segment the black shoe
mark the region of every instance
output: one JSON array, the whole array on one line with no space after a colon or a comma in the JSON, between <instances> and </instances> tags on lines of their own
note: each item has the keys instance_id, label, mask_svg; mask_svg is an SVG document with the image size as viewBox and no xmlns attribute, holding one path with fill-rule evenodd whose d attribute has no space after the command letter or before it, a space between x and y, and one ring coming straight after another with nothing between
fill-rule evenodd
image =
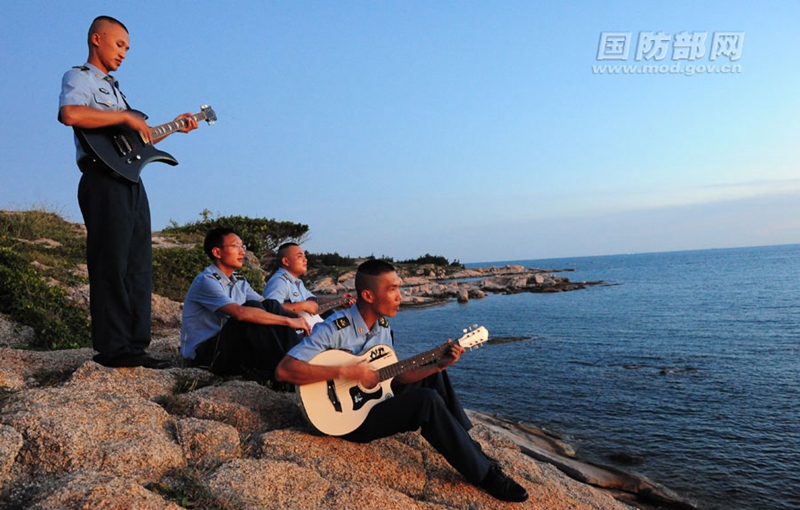
<instances>
[{"instance_id":1,"label":"black shoe","mask_svg":"<svg viewBox=\"0 0 800 510\"><path fill-rule=\"evenodd\" d=\"M171 366L171 362L167 360L156 359L145 353L128 353L117 356L111 357L101 353L93 357L94 361L104 366L113 368L128 367L136 367L141 366L146 368L161 369Z\"/></svg>"},{"instance_id":2,"label":"black shoe","mask_svg":"<svg viewBox=\"0 0 800 510\"><path fill-rule=\"evenodd\" d=\"M128 353L116 356L110 356L100 353L93 357L94 361L104 366L113 368L124 367L133 367L140 366L142 355L132 353Z\"/></svg>"},{"instance_id":3,"label":"black shoe","mask_svg":"<svg viewBox=\"0 0 800 510\"><path fill-rule=\"evenodd\" d=\"M514 480L502 472L500 468L492 466L483 481L481 482L480 487L498 500L510 502L522 502L527 500L529 496L526 490Z\"/></svg>"},{"instance_id":4,"label":"black shoe","mask_svg":"<svg viewBox=\"0 0 800 510\"><path fill-rule=\"evenodd\" d=\"M147 368L156 369L163 369L172 367L172 362L167 359L161 359L152 357L148 354L143 354L145 355L141 355L141 361L140 366Z\"/></svg>"}]
</instances>

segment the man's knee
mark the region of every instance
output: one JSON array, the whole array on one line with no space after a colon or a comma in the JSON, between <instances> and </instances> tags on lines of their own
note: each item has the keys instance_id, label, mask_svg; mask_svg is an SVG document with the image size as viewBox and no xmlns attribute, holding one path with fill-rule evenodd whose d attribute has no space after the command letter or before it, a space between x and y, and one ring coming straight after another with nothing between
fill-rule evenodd
<instances>
[{"instance_id":1,"label":"man's knee","mask_svg":"<svg viewBox=\"0 0 800 510\"><path fill-rule=\"evenodd\" d=\"M429 388L420 388L415 390L413 400L417 401L417 406L419 410L421 418L426 421L431 419L431 417L440 412L447 412L446 404L443 398L436 390Z\"/></svg>"},{"instance_id":2,"label":"man's knee","mask_svg":"<svg viewBox=\"0 0 800 510\"><path fill-rule=\"evenodd\" d=\"M254 300L250 300L245 302L242 306L257 308L265 309L261 301Z\"/></svg>"}]
</instances>

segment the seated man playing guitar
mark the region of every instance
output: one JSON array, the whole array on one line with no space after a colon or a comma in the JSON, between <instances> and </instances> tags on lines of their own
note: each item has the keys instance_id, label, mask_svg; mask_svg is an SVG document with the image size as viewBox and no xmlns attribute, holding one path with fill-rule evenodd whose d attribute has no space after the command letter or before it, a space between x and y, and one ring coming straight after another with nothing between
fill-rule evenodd
<instances>
[{"instance_id":1,"label":"seated man playing guitar","mask_svg":"<svg viewBox=\"0 0 800 510\"><path fill-rule=\"evenodd\" d=\"M280 266L267 282L262 294L264 298L279 301L285 309L299 314L307 320L312 328L323 320L321 316L329 310L343 306L350 306L356 302L352 294L347 293L338 298L318 298L306 288L300 277L307 272L308 262L305 252L298 244L290 242L282 244L278 249L277 256Z\"/></svg>"},{"instance_id":2,"label":"seated man playing guitar","mask_svg":"<svg viewBox=\"0 0 800 510\"><path fill-rule=\"evenodd\" d=\"M457 361L465 349L456 342L435 362L411 369L393 378L391 389L395 396L382 401L371 408L361 424L341 437L356 442L367 442L397 433L421 429L422 436L458 471L469 481L499 500L521 502L528 498L527 490L502 472L497 464L488 458L467 431L473 426L464 412L450 384L445 369ZM357 381L364 388L375 388L379 382L378 373L366 361L341 365L322 365L313 363L315 357L333 348L356 354L384 345L391 349L393 337L386 317L394 317L401 303L400 279L391 263L379 260L369 260L359 266L356 276L357 303L348 309L338 312L316 327L311 335L289 351L276 368L276 380L299 384L302 395L303 386L328 381L330 386L335 379ZM340 402L336 401L337 414L344 412Z\"/></svg>"}]
</instances>

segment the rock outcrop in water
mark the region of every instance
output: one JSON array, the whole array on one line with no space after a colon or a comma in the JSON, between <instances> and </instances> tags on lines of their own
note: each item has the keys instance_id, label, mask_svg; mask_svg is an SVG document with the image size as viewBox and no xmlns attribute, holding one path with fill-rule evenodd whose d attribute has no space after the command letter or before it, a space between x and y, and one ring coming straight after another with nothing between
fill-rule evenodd
<instances>
[{"instance_id":1,"label":"rock outcrop in water","mask_svg":"<svg viewBox=\"0 0 800 510\"><path fill-rule=\"evenodd\" d=\"M437 304L454 299L464 303L472 299L479 299L490 293L509 294L526 292L543 293L552 293L584 289L592 285L602 284L602 281L584 282L572 282L569 278L557 276L552 273L568 272L572 269L542 269L526 268L520 265L509 265L501 267L479 268L467 268L448 273L443 267L430 264L410 269L400 266L397 271L402 280L403 306L423 306ZM309 283L309 287L319 295L353 292L355 272L351 271L336 278L324 277Z\"/></svg>"}]
</instances>

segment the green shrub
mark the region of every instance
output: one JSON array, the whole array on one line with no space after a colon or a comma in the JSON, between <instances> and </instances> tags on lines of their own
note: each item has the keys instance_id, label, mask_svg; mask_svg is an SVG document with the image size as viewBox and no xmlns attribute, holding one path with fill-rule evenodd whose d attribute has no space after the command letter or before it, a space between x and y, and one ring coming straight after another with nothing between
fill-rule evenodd
<instances>
[{"instance_id":1,"label":"green shrub","mask_svg":"<svg viewBox=\"0 0 800 510\"><path fill-rule=\"evenodd\" d=\"M211 264L201 245L195 245L192 249L180 248L159 248L153 250L153 292L159 295L175 301L183 302L190 286L196 276L206 267ZM256 268L245 266L236 272L246 278L257 293L263 290L265 279L263 273Z\"/></svg>"},{"instance_id":2,"label":"green shrub","mask_svg":"<svg viewBox=\"0 0 800 510\"><path fill-rule=\"evenodd\" d=\"M433 264L439 266L447 266L451 264L445 257L441 256L437 256L431 255L426 253L424 256L419 257L415 259L411 259L397 262L400 264Z\"/></svg>"},{"instance_id":3,"label":"green shrub","mask_svg":"<svg viewBox=\"0 0 800 510\"><path fill-rule=\"evenodd\" d=\"M9 246L0 246L0 311L9 315L16 322L32 327L36 334L32 347L43 349L58 349L86 347L91 345L90 326L86 312L69 301L64 290L58 287L47 285L42 276L24 257L18 254Z\"/></svg>"},{"instance_id":4,"label":"green shrub","mask_svg":"<svg viewBox=\"0 0 800 510\"><path fill-rule=\"evenodd\" d=\"M183 301L195 276L211 263L201 245L197 245L192 249L178 248L161 248L153 250L153 293L179 302Z\"/></svg>"},{"instance_id":5,"label":"green shrub","mask_svg":"<svg viewBox=\"0 0 800 510\"><path fill-rule=\"evenodd\" d=\"M74 270L80 264L84 264L86 259L86 239L83 228L79 225L67 222L56 213L40 209L26 211L0 211L0 244L13 247L15 251L31 262L38 261L40 270L44 276L53 278L68 286L86 283L86 276L79 276Z\"/></svg>"},{"instance_id":6,"label":"green shrub","mask_svg":"<svg viewBox=\"0 0 800 510\"><path fill-rule=\"evenodd\" d=\"M174 223L162 232L167 234L189 236L197 242L201 243L208 231L214 228L221 227L230 228L237 232L250 251L254 252L259 259L272 256L277 247L286 242L295 242L301 245L306 239L309 229L308 225L265 218L251 218L240 216L227 216L210 219L210 214L208 210L201 212L202 220L181 226Z\"/></svg>"},{"instance_id":7,"label":"green shrub","mask_svg":"<svg viewBox=\"0 0 800 510\"><path fill-rule=\"evenodd\" d=\"M308 262L310 267L331 266L351 266L355 265L355 259L348 256L340 256L337 251L333 253L317 254L307 254Z\"/></svg>"}]
</instances>

